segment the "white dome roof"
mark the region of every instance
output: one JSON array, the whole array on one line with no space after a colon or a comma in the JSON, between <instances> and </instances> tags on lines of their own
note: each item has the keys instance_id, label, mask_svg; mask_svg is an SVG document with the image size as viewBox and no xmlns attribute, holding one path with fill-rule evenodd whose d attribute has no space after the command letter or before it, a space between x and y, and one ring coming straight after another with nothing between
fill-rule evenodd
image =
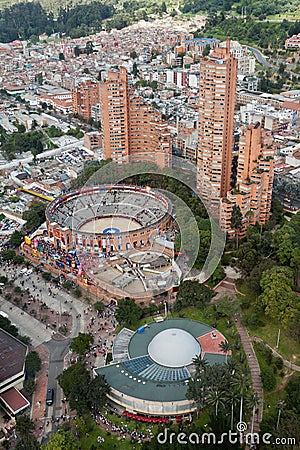
<instances>
[{"instance_id":1,"label":"white dome roof","mask_svg":"<svg viewBox=\"0 0 300 450\"><path fill-rule=\"evenodd\" d=\"M148 345L148 352L153 361L163 366L172 367L180 367L188 365L192 363L193 358L200 355L201 347L197 340L189 333L181 329L173 328L162 331L157 334Z\"/></svg>"}]
</instances>

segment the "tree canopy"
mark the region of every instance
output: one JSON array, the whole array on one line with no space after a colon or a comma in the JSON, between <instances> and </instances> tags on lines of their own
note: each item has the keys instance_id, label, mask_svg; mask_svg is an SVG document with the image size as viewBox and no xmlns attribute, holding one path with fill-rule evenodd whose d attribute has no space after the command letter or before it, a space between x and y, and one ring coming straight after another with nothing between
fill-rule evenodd
<instances>
[{"instance_id":1,"label":"tree canopy","mask_svg":"<svg viewBox=\"0 0 300 450\"><path fill-rule=\"evenodd\" d=\"M143 312L141 307L137 305L133 299L127 297L118 301L118 304L115 315L117 320L121 325L125 325L126 324L130 326L132 326L136 325L139 320L141 319Z\"/></svg>"},{"instance_id":2,"label":"tree canopy","mask_svg":"<svg viewBox=\"0 0 300 450\"><path fill-rule=\"evenodd\" d=\"M36 373L40 371L42 366L42 362L40 358L38 353L35 351L33 351L29 353L28 354L25 361L25 369L29 377L31 377L35 376Z\"/></svg>"},{"instance_id":3,"label":"tree canopy","mask_svg":"<svg viewBox=\"0 0 300 450\"><path fill-rule=\"evenodd\" d=\"M264 272L260 283L263 291L260 298L265 308L266 314L270 317L279 319L283 326L287 328L290 320L293 318L298 308L299 299L293 291L294 274L291 268L283 266L276 266Z\"/></svg>"},{"instance_id":4,"label":"tree canopy","mask_svg":"<svg viewBox=\"0 0 300 450\"><path fill-rule=\"evenodd\" d=\"M38 228L45 220L45 214L46 206L47 206L44 202L33 200L28 209L23 213L22 218L27 221L26 222L26 227L30 230L32 230Z\"/></svg>"},{"instance_id":5,"label":"tree canopy","mask_svg":"<svg viewBox=\"0 0 300 450\"><path fill-rule=\"evenodd\" d=\"M69 431L60 429L57 433L53 434L51 434L49 442L44 447L43 445L43 450L77 450L78 448L78 441L75 436L72 435Z\"/></svg>"},{"instance_id":6,"label":"tree canopy","mask_svg":"<svg viewBox=\"0 0 300 450\"><path fill-rule=\"evenodd\" d=\"M91 412L94 410L95 406L99 408L106 402L106 395L109 391L109 387L102 375L97 376L95 379L92 379L90 373L85 367L83 362L77 362L66 369L57 377L59 384L63 390L64 393L68 399L71 408L77 410L78 414L83 414L87 412Z\"/></svg>"},{"instance_id":7,"label":"tree canopy","mask_svg":"<svg viewBox=\"0 0 300 450\"><path fill-rule=\"evenodd\" d=\"M194 306L202 308L210 301L213 295L213 291L208 287L196 281L187 280L180 284L179 288L174 306L174 311L179 311L183 308L187 306Z\"/></svg>"},{"instance_id":8,"label":"tree canopy","mask_svg":"<svg viewBox=\"0 0 300 450\"><path fill-rule=\"evenodd\" d=\"M72 350L82 356L86 351L90 348L94 341L93 337L90 334L86 333L79 333L79 335L72 340L70 347Z\"/></svg>"}]
</instances>

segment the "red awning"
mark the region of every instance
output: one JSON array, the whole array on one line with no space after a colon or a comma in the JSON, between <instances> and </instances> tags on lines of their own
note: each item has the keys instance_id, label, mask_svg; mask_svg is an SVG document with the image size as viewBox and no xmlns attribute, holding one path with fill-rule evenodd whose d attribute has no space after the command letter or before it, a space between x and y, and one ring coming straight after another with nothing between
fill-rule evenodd
<instances>
[{"instance_id":1,"label":"red awning","mask_svg":"<svg viewBox=\"0 0 300 450\"><path fill-rule=\"evenodd\" d=\"M29 401L15 388L11 388L0 395L0 397L4 404L13 415L15 415L30 405Z\"/></svg>"}]
</instances>

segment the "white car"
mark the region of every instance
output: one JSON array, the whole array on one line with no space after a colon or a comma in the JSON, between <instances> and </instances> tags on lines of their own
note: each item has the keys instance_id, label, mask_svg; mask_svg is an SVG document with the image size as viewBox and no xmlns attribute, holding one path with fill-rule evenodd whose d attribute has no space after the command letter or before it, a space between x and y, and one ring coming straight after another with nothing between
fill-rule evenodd
<instances>
[{"instance_id":1,"label":"white car","mask_svg":"<svg viewBox=\"0 0 300 450\"><path fill-rule=\"evenodd\" d=\"M33 270L34 269L28 269L26 273L26 275L28 275L32 274Z\"/></svg>"}]
</instances>

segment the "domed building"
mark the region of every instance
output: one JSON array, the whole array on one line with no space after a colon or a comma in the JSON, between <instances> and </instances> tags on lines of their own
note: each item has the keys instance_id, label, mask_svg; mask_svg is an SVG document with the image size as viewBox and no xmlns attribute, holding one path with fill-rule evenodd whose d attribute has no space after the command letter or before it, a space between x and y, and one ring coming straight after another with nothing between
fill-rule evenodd
<instances>
[{"instance_id":1,"label":"domed building","mask_svg":"<svg viewBox=\"0 0 300 450\"><path fill-rule=\"evenodd\" d=\"M186 398L189 380L193 375L195 370L193 362L194 357L200 357L210 365L225 362L226 357L219 346L221 342L226 341L225 337L216 329L195 320L179 319L168 319L158 322L152 322L140 328L135 332L125 328L116 336L113 347L113 360L111 364L94 370L95 375L103 374L111 388L108 398L114 404L132 413L154 416L171 416L188 414L196 409L194 402Z\"/></svg>"}]
</instances>

